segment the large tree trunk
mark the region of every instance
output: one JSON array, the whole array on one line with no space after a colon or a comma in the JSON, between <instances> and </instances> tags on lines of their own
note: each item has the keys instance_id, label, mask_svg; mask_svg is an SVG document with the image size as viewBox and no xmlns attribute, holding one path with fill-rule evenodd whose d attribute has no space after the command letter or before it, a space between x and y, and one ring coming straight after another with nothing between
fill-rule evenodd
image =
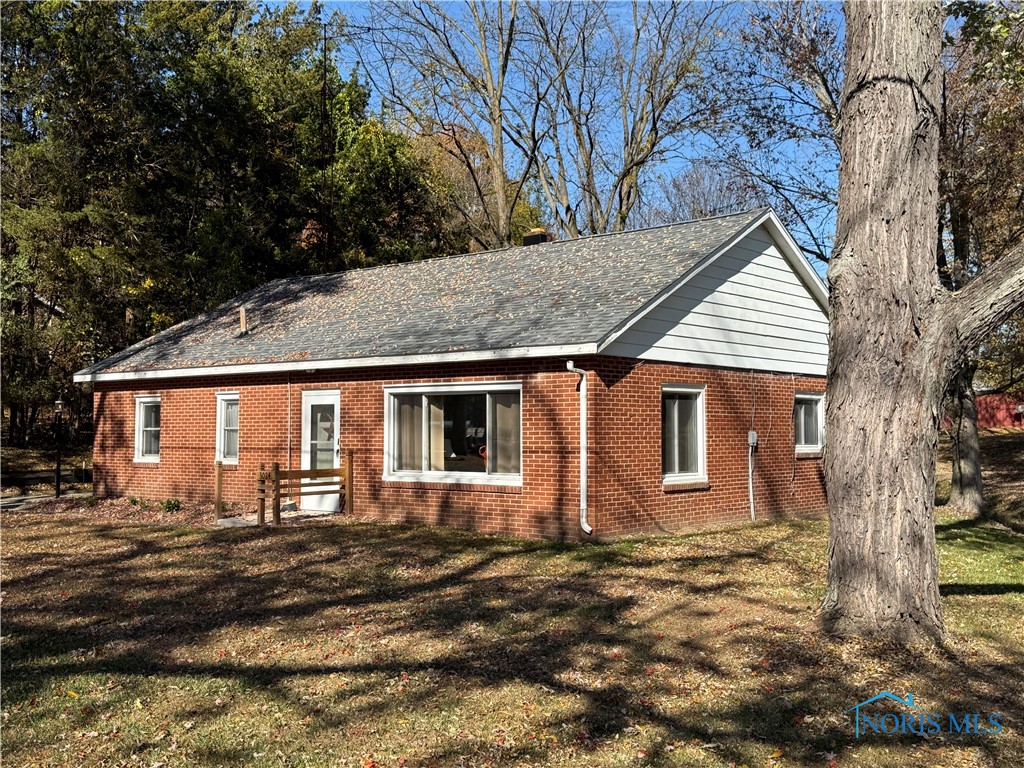
<instances>
[{"instance_id":1,"label":"large tree trunk","mask_svg":"<svg viewBox=\"0 0 1024 768\"><path fill-rule=\"evenodd\" d=\"M955 373L988 334L1024 305L1024 242L1017 245L959 291L951 292L940 287L935 253L938 186L939 60L942 14L938 1L926 3L849 2L846 6L847 38L836 251L829 268L831 314L825 469L830 516L829 581L821 613L826 631L878 635L901 642L944 636L938 585L938 565L933 521L935 461L942 394Z\"/></svg>"},{"instance_id":2,"label":"large tree trunk","mask_svg":"<svg viewBox=\"0 0 1024 768\"><path fill-rule=\"evenodd\" d=\"M938 203L938 140L940 81L941 9L938 3L891 3L847 2L847 46L836 252L829 266L831 317L825 468L830 516L829 581L822 612L825 629L843 634L880 634L899 641L944 636L938 586L938 565L933 522L935 459L943 385L936 362L940 353L927 330L937 315L936 214Z\"/></svg>"},{"instance_id":3,"label":"large tree trunk","mask_svg":"<svg viewBox=\"0 0 1024 768\"><path fill-rule=\"evenodd\" d=\"M984 504L980 446L978 434L977 411L973 380L977 365L972 361L961 368L951 389L953 399L953 410L951 430L952 438L952 481L949 505L974 516L981 516L984 511Z\"/></svg>"},{"instance_id":4,"label":"large tree trunk","mask_svg":"<svg viewBox=\"0 0 1024 768\"><path fill-rule=\"evenodd\" d=\"M11 445L18 447L24 447L27 441L27 437L25 425L26 421L25 406L20 403L11 403L9 406L9 420L8 439Z\"/></svg>"}]
</instances>

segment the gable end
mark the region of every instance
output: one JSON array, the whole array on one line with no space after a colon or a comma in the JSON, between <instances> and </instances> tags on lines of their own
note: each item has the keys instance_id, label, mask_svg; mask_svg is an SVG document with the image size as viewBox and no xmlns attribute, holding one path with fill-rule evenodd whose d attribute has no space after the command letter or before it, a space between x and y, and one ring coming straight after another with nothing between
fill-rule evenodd
<instances>
[{"instance_id":1,"label":"gable end","mask_svg":"<svg viewBox=\"0 0 1024 768\"><path fill-rule=\"evenodd\" d=\"M687 364L824 376L827 368L828 346L827 296L822 284L801 254L792 252L793 244L778 236L782 225L769 216L691 273L602 347L602 354Z\"/></svg>"}]
</instances>

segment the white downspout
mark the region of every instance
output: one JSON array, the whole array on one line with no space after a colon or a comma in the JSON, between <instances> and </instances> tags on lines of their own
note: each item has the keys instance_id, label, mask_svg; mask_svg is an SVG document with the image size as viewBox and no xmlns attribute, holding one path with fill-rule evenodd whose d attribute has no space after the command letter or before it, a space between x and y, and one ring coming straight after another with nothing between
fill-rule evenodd
<instances>
[{"instance_id":1,"label":"white downspout","mask_svg":"<svg viewBox=\"0 0 1024 768\"><path fill-rule=\"evenodd\" d=\"M580 400L580 528L588 535L592 534L593 530L588 521L588 441L587 374L585 370L576 368L570 359L567 363L567 370L580 376L579 390Z\"/></svg>"},{"instance_id":2,"label":"white downspout","mask_svg":"<svg viewBox=\"0 0 1024 768\"><path fill-rule=\"evenodd\" d=\"M748 431L748 490L749 496L750 516L752 521L756 521L755 510L755 500L753 479L755 451L758 443L758 436L755 430L756 418L756 401L754 387L754 373L751 369L750 374L751 398L751 405L752 411L751 418L750 431Z\"/></svg>"}]
</instances>

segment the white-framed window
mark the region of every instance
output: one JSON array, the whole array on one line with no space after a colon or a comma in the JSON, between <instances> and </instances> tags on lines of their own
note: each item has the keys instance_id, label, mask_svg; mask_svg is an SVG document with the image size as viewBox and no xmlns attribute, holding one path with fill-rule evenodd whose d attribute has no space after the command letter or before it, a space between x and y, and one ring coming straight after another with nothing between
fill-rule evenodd
<instances>
[{"instance_id":1,"label":"white-framed window","mask_svg":"<svg viewBox=\"0 0 1024 768\"><path fill-rule=\"evenodd\" d=\"M662 388L662 469L663 481L667 483L706 481L705 396L704 387L679 384L664 384Z\"/></svg>"},{"instance_id":2,"label":"white-framed window","mask_svg":"<svg viewBox=\"0 0 1024 768\"><path fill-rule=\"evenodd\" d=\"M161 398L159 394L135 395L135 432L134 461L139 462L158 462L160 453L161 411Z\"/></svg>"},{"instance_id":3,"label":"white-framed window","mask_svg":"<svg viewBox=\"0 0 1024 768\"><path fill-rule=\"evenodd\" d=\"M521 382L488 382L478 383L398 385L384 387L384 479L499 485L522 485L522 470Z\"/></svg>"},{"instance_id":4,"label":"white-framed window","mask_svg":"<svg viewBox=\"0 0 1024 768\"><path fill-rule=\"evenodd\" d=\"M794 435L795 451L800 452L818 452L822 450L823 444L823 404L824 396L820 393L805 393L797 392L794 397L793 417L794 421Z\"/></svg>"},{"instance_id":5,"label":"white-framed window","mask_svg":"<svg viewBox=\"0 0 1024 768\"><path fill-rule=\"evenodd\" d=\"M239 392L221 392L216 394L217 400L216 441L216 460L221 461L225 464L237 464L239 453Z\"/></svg>"}]
</instances>

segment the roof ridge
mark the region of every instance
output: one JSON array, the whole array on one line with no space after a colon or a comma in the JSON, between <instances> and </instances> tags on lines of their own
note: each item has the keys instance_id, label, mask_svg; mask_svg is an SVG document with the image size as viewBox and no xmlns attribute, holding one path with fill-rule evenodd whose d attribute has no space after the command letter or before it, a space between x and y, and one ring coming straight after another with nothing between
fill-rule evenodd
<instances>
[{"instance_id":1,"label":"roof ridge","mask_svg":"<svg viewBox=\"0 0 1024 768\"><path fill-rule=\"evenodd\" d=\"M635 229L598 233L547 243L541 243L530 246L514 245L481 251L442 255L413 260L366 266L331 272L280 278L269 282L282 282L305 279L324 279L347 274L407 266L429 262L445 261L460 258L490 256L512 252L525 247L532 248L539 246L575 243L602 238L634 234L690 224L699 223L771 210L769 206L758 206L740 211L673 222Z\"/></svg>"}]
</instances>

